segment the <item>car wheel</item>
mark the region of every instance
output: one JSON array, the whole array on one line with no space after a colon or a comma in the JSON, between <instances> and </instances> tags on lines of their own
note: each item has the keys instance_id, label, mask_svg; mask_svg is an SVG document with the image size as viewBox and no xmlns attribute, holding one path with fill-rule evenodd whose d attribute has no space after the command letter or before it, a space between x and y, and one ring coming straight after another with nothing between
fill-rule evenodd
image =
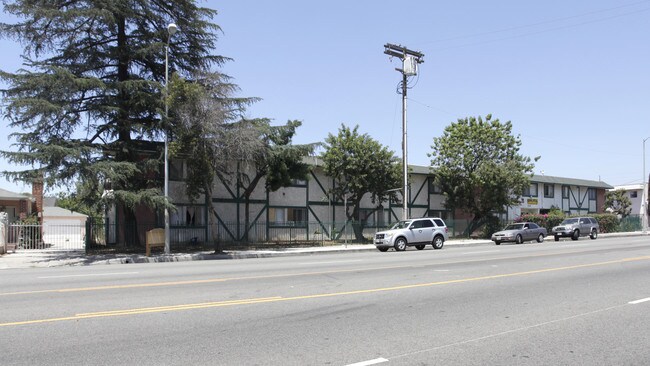
<instances>
[{"instance_id":1,"label":"car wheel","mask_svg":"<svg viewBox=\"0 0 650 366\"><path fill-rule=\"evenodd\" d=\"M394 245L396 251L403 251L406 249L407 243L406 239L402 237L401 237L397 239Z\"/></svg>"},{"instance_id":2,"label":"car wheel","mask_svg":"<svg viewBox=\"0 0 650 366\"><path fill-rule=\"evenodd\" d=\"M542 243L544 240L544 236L543 234L539 234L538 238L537 236L537 241L538 243Z\"/></svg>"},{"instance_id":3,"label":"car wheel","mask_svg":"<svg viewBox=\"0 0 650 366\"><path fill-rule=\"evenodd\" d=\"M555 242L559 241L559 236L557 235L554 236L554 241L557 241Z\"/></svg>"},{"instance_id":4,"label":"car wheel","mask_svg":"<svg viewBox=\"0 0 650 366\"><path fill-rule=\"evenodd\" d=\"M573 240L578 240L580 235L580 231L579 230L575 230L573 233L572 237L570 238Z\"/></svg>"},{"instance_id":5,"label":"car wheel","mask_svg":"<svg viewBox=\"0 0 650 366\"><path fill-rule=\"evenodd\" d=\"M595 229L591 231L590 235L590 239L594 240L597 239L598 235L597 230Z\"/></svg>"},{"instance_id":6,"label":"car wheel","mask_svg":"<svg viewBox=\"0 0 650 366\"><path fill-rule=\"evenodd\" d=\"M496 246L497 245L500 245L502 243L499 241L495 241Z\"/></svg>"},{"instance_id":7,"label":"car wheel","mask_svg":"<svg viewBox=\"0 0 650 366\"><path fill-rule=\"evenodd\" d=\"M515 244L522 244L523 242L523 237L521 235L517 235L516 238L515 242L517 243Z\"/></svg>"},{"instance_id":8,"label":"car wheel","mask_svg":"<svg viewBox=\"0 0 650 366\"><path fill-rule=\"evenodd\" d=\"M437 235L434 239L432 245L434 249L440 249L443 247L444 243L444 239L441 235Z\"/></svg>"},{"instance_id":9,"label":"car wheel","mask_svg":"<svg viewBox=\"0 0 650 366\"><path fill-rule=\"evenodd\" d=\"M414 247L418 250L423 250L425 247L425 245L417 245Z\"/></svg>"},{"instance_id":10,"label":"car wheel","mask_svg":"<svg viewBox=\"0 0 650 366\"><path fill-rule=\"evenodd\" d=\"M387 252L388 248L389 247L377 247L377 249L381 252Z\"/></svg>"}]
</instances>

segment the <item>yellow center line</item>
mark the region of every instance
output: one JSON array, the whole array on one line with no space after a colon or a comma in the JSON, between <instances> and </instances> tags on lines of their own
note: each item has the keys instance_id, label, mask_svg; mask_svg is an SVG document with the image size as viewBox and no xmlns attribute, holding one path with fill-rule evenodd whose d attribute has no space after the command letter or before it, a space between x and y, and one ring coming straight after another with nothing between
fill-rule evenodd
<instances>
[{"instance_id":1,"label":"yellow center line","mask_svg":"<svg viewBox=\"0 0 650 366\"><path fill-rule=\"evenodd\" d=\"M0 297L7 296L27 295L49 293L67 293L91 291L99 291L119 289L125 289L172 286L177 286L214 283L232 281L254 280L261 279L284 278L314 275L318 275L342 273L348 273L364 271L372 271L392 269L413 268L421 268L421 265L416 266L412 265L401 265L399 266L384 266L338 270L306 272L283 274L220 278L196 280L144 283L137 284L111 285L88 287L53 289L0 293ZM536 254L532 255L518 256L511 256L488 258L482 258L471 260L466 259L455 261L441 262L429 265L441 266L455 264L514 259L551 256L556 255L578 253L583 253L583 250L569 251Z\"/></svg>"},{"instance_id":2,"label":"yellow center line","mask_svg":"<svg viewBox=\"0 0 650 366\"><path fill-rule=\"evenodd\" d=\"M387 287L308 295L289 297L272 297L210 302L130 309L85 313L76 314L73 316L0 323L0 327L14 326L75 320L95 318L122 316L177 311L183 311L208 308L265 303L302 300L333 297L366 294L410 289L487 280L529 275L567 270L603 266L638 261L650 260L650 256L637 257L578 265L558 267L534 270L468 278L424 283Z\"/></svg>"}]
</instances>

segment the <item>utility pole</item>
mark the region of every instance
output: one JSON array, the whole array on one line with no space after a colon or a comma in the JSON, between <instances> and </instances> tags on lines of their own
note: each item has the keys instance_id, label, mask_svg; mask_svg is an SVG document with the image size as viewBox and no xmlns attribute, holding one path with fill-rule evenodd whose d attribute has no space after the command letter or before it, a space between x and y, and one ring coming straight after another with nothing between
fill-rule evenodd
<instances>
[{"instance_id":1,"label":"utility pole","mask_svg":"<svg viewBox=\"0 0 650 366\"><path fill-rule=\"evenodd\" d=\"M417 75L417 65L424 62L422 53L410 50L400 45L394 45L388 43L384 45L385 49L384 53L390 56L399 58L402 62L402 68L394 69L402 74L401 88L402 92L402 138L403 184L402 190L403 200L403 219L407 220L409 216L408 209L409 192L408 185L408 160L407 137L407 82L409 76Z\"/></svg>"}]
</instances>

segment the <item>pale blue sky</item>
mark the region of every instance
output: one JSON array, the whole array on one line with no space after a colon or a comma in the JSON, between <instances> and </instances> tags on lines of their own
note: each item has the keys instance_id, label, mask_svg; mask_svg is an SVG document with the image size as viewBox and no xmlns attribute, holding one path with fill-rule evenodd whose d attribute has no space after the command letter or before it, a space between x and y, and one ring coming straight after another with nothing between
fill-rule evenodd
<instances>
[{"instance_id":1,"label":"pale blue sky","mask_svg":"<svg viewBox=\"0 0 650 366\"><path fill-rule=\"evenodd\" d=\"M248 110L251 117L269 117L279 124L295 118L304 121L295 140L299 143L323 141L328 133L336 134L341 124L354 125L401 156L401 96L395 92L401 75L393 69L401 65L383 53L385 43L399 44L425 54L417 83L408 93L409 164L429 165L432 139L458 118L490 114L503 121L512 120L515 134L521 135L523 155L541 157L534 168L537 174L604 181L612 185L642 183L642 140L650 135L650 1L616 1L612 0L564 1L477 0L404 2L335 0L325 2L287 1L211 0L200 3L219 12L214 21L224 29L215 52L235 59L222 69L242 88L241 95L260 97L264 99ZM15 71L19 66L20 47L3 39L0 45L3 55L2 70ZM0 180L0 188L26 192L31 188ZM8 149L7 139L0 139L0 149ZM5 161L0 160L0 170L10 168Z\"/></svg>"}]
</instances>

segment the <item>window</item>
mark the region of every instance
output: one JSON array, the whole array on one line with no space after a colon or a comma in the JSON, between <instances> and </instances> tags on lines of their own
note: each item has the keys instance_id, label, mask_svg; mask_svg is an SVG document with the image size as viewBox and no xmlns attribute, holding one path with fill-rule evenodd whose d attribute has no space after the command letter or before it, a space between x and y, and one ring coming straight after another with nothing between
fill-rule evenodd
<instances>
[{"instance_id":1,"label":"window","mask_svg":"<svg viewBox=\"0 0 650 366\"><path fill-rule=\"evenodd\" d=\"M530 223L529 226L530 229L536 229L540 227L538 225L534 223Z\"/></svg>"},{"instance_id":2,"label":"window","mask_svg":"<svg viewBox=\"0 0 650 366\"><path fill-rule=\"evenodd\" d=\"M168 166L169 168L169 180L177 181L181 181L185 178L184 171L185 160L175 159L171 159Z\"/></svg>"},{"instance_id":3,"label":"window","mask_svg":"<svg viewBox=\"0 0 650 366\"><path fill-rule=\"evenodd\" d=\"M444 224L443 220L439 219L434 219L433 221L435 222L436 226L440 227L444 227L445 226L445 222Z\"/></svg>"},{"instance_id":4,"label":"window","mask_svg":"<svg viewBox=\"0 0 650 366\"><path fill-rule=\"evenodd\" d=\"M170 211L170 224L176 226L200 226L205 225L205 206L190 206L176 205L177 211Z\"/></svg>"},{"instance_id":5,"label":"window","mask_svg":"<svg viewBox=\"0 0 650 366\"><path fill-rule=\"evenodd\" d=\"M569 198L569 187L567 186L562 186L562 198Z\"/></svg>"},{"instance_id":6,"label":"window","mask_svg":"<svg viewBox=\"0 0 650 366\"><path fill-rule=\"evenodd\" d=\"M538 189L537 183L531 183L530 186L525 189L522 195L525 196L535 197L538 196L538 192L537 187Z\"/></svg>"},{"instance_id":7,"label":"window","mask_svg":"<svg viewBox=\"0 0 650 366\"><path fill-rule=\"evenodd\" d=\"M630 198L637 198L637 191L631 191L630 194Z\"/></svg>"},{"instance_id":8,"label":"window","mask_svg":"<svg viewBox=\"0 0 650 366\"><path fill-rule=\"evenodd\" d=\"M270 224L277 226L306 226L307 216L307 208L269 208L269 216Z\"/></svg>"},{"instance_id":9,"label":"window","mask_svg":"<svg viewBox=\"0 0 650 366\"><path fill-rule=\"evenodd\" d=\"M544 197L547 198L554 198L554 185L548 184L544 184Z\"/></svg>"},{"instance_id":10,"label":"window","mask_svg":"<svg viewBox=\"0 0 650 366\"><path fill-rule=\"evenodd\" d=\"M589 200L596 200L597 194L596 190L593 188L588 188L588 196Z\"/></svg>"},{"instance_id":11,"label":"window","mask_svg":"<svg viewBox=\"0 0 650 366\"><path fill-rule=\"evenodd\" d=\"M442 190L440 185L438 184L436 184L435 179L434 177L430 177L429 180L429 194L442 194Z\"/></svg>"},{"instance_id":12,"label":"window","mask_svg":"<svg viewBox=\"0 0 650 366\"><path fill-rule=\"evenodd\" d=\"M434 225L432 221L427 219L425 220L417 220L412 223L411 228L415 229L422 228L434 227Z\"/></svg>"},{"instance_id":13,"label":"window","mask_svg":"<svg viewBox=\"0 0 650 366\"><path fill-rule=\"evenodd\" d=\"M297 179L293 179L291 183L291 187L292 186L304 187L307 186L307 181L305 180Z\"/></svg>"}]
</instances>

